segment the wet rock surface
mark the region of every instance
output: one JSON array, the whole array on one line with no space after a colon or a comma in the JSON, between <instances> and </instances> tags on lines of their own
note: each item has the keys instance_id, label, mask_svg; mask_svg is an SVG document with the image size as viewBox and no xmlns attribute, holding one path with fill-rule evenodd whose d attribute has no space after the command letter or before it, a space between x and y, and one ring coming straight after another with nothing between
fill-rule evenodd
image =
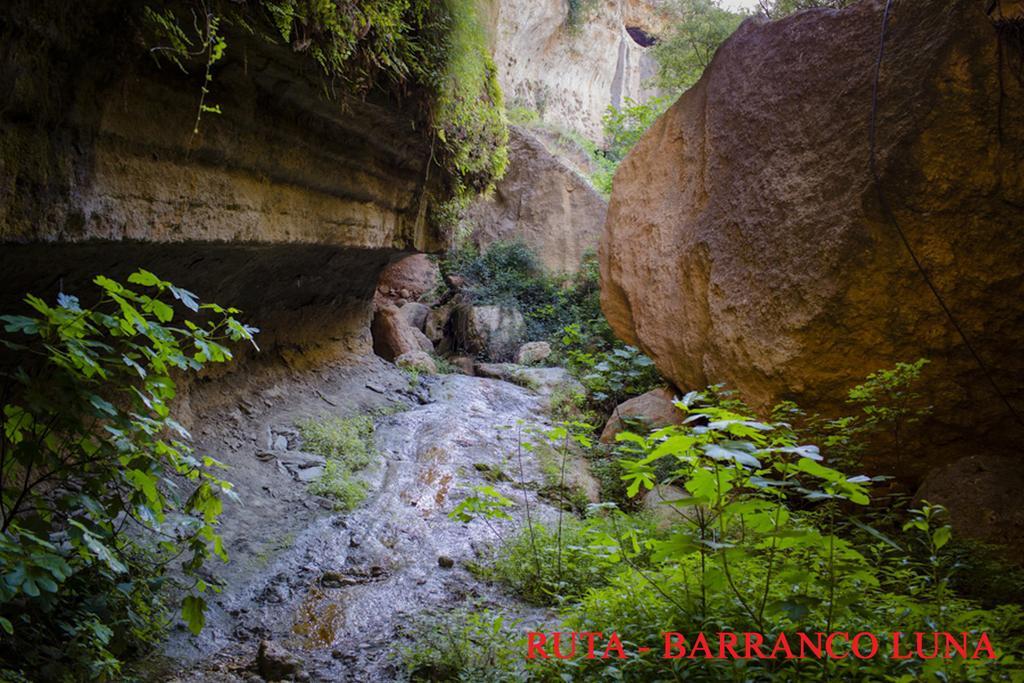
<instances>
[{"instance_id":1,"label":"wet rock surface","mask_svg":"<svg viewBox=\"0 0 1024 683\"><path fill-rule=\"evenodd\" d=\"M371 492L362 505L348 515L326 512L293 478L275 470L279 461L314 462L291 451L274 453L274 459L254 465L276 476L275 483L261 490L264 497L278 506L268 523L240 507L225 513L225 535L234 561L225 569L229 587L216 601L206 630L196 639L182 633L172 641L168 653L178 669L186 662L190 672L177 675L176 681L242 681L261 672L268 656L260 641L273 641L274 661L302 664L290 674L295 680L334 681L385 681L401 679L397 650L417 617L477 602L501 607L529 623L551 622L553 615L523 604L470 574L465 563L478 560L497 539L482 519L465 524L449 519L448 513L479 484L490 484L516 504L512 521L490 521L503 534L514 532L528 503L534 520L553 520L558 511L538 494L544 476L529 454L517 460L515 424L521 420L544 426L538 419L542 398L533 391L495 379L449 375L421 380L421 394L403 396L398 412L378 418L374 437L380 458L365 473ZM318 392L351 410L353 392L363 404L388 401L376 388L398 397L409 379L385 363L372 363L360 374L318 384ZM294 414L311 411L307 398L294 398L286 411L262 415L276 424L287 424ZM276 546L262 553L245 543L251 535ZM258 481L242 481L242 490L258 486ZM314 394L311 400L338 412Z\"/></svg>"}]
</instances>

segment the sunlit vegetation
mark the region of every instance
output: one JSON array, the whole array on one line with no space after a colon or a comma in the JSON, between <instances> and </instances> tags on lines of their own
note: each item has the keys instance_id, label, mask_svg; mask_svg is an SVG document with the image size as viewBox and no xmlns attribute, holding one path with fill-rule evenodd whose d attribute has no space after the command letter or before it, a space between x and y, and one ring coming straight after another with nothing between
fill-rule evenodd
<instances>
[{"instance_id":1,"label":"sunlit vegetation","mask_svg":"<svg viewBox=\"0 0 1024 683\"><path fill-rule=\"evenodd\" d=\"M583 518L568 516L555 527L522 520L517 534L499 541L494 559L476 571L525 601L559 608L559 621L545 630L620 633L626 659L585 658L585 645L573 657L525 660L512 657L524 644L510 638L492 643L509 654L492 653L488 661L505 671L486 680L592 680L609 676L619 680L900 680L1017 680L1024 672L1024 596L1017 592L998 605L966 595L961 586L973 582L962 573L989 574L997 564L966 566L960 559L968 545L955 540L946 510L925 500L916 505L874 505L871 489L887 479L842 470L833 453L808 441L815 434L780 420L760 421L734 396L716 389L684 396L677 405L689 417L685 423L645 434L622 432L613 451L630 499L658 487L680 492L649 510L635 513L612 501L591 506ZM762 633L766 642L836 631L876 633L884 656L865 658L661 658L663 633L682 633L692 648L699 634L725 631ZM877 373L850 393L864 415L885 414L892 392L874 392L880 381L899 395L912 394L918 362ZM900 659L891 657L893 633L949 631L968 644L967 657L929 658L904 644ZM416 640L410 671L446 669L444 680L457 680L464 655L459 643ZM473 628L488 631L503 623L501 613L478 614ZM1000 565L1010 585L1019 585L1020 570ZM468 621L455 619L434 629L466 628ZM642 656L640 646L653 647L659 656ZM775 412L794 415L790 404ZM982 647L980 658L971 659L976 647ZM995 660L982 645L986 637Z\"/></svg>"},{"instance_id":2,"label":"sunlit vegetation","mask_svg":"<svg viewBox=\"0 0 1024 683\"><path fill-rule=\"evenodd\" d=\"M298 426L304 449L326 459L323 475L309 486L310 493L334 499L337 509L347 511L355 508L366 496L366 483L356 475L374 460L377 452L373 442L374 423L370 417L365 415L347 418L325 417L300 421Z\"/></svg>"}]
</instances>

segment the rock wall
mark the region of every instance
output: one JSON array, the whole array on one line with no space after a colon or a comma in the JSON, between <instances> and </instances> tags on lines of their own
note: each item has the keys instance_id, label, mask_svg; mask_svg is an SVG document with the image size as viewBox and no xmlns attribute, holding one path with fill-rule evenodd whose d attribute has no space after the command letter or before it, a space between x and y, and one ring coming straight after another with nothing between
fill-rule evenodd
<instances>
[{"instance_id":1,"label":"rock wall","mask_svg":"<svg viewBox=\"0 0 1024 683\"><path fill-rule=\"evenodd\" d=\"M520 240L534 252L545 269L552 273L573 273L578 270L586 254L596 250L607 208L605 200L577 173L550 152L533 134L523 128L511 127L509 151L510 162L506 174L490 197L478 199L466 212L464 220L473 227L472 241L483 250L495 242Z\"/></svg>"},{"instance_id":2,"label":"rock wall","mask_svg":"<svg viewBox=\"0 0 1024 683\"><path fill-rule=\"evenodd\" d=\"M4 313L16 309L26 290L50 299L59 291L87 292L96 273L120 277L142 266L210 300L242 308L246 319L260 328L264 356L286 355L295 358L315 347L320 356L369 351L368 325L379 271L406 252L442 250L446 239L425 220L426 167L431 143L415 115L382 98L332 101L323 97L321 76L290 51L244 35L229 36L229 58L217 68L210 95L223 114L204 114L198 133L193 133L201 81L170 67L156 68L144 54L119 55L116 48L51 45L49 35L33 35L28 21L12 30L25 41L0 47L4 92L0 115L0 266L5 274L0 301ZM19 73L41 61L49 70L51 95L26 93Z\"/></svg>"},{"instance_id":3,"label":"rock wall","mask_svg":"<svg viewBox=\"0 0 1024 683\"><path fill-rule=\"evenodd\" d=\"M601 247L602 305L617 335L648 352L664 375L684 389L725 381L762 409L785 397L829 415L851 411L843 402L847 389L875 370L922 357L930 358L923 393L936 409L906 446L898 472L913 480L934 466L974 453L1014 452L1023 429L999 400L931 294L884 213L868 171L872 79L878 51L883 2L867 0L844 10L809 10L772 23L749 18L720 49L703 78L654 124L618 170ZM878 173L884 198L940 292L1017 410L1024 411L1024 358L1020 346L1024 325L1024 119L1019 38L999 32L976 1L895 2L887 34L877 108ZM892 471L893 461L875 464Z\"/></svg>"},{"instance_id":4,"label":"rock wall","mask_svg":"<svg viewBox=\"0 0 1024 683\"><path fill-rule=\"evenodd\" d=\"M583 0L584 18L577 26L570 26L568 0L491 0L489 18L496 66L508 106L526 106L541 113L543 120L580 133L596 141L602 137L601 118L608 105L620 106L628 96L641 102L656 94L644 84L655 75L656 64L645 47L633 36L658 35L664 21L655 0Z\"/></svg>"}]
</instances>

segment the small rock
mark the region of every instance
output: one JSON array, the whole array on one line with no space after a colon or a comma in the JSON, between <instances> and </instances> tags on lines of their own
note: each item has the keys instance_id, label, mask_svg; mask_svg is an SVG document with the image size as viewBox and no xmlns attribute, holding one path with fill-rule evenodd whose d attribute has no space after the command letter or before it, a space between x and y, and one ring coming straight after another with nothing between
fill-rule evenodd
<instances>
[{"instance_id":1,"label":"small rock","mask_svg":"<svg viewBox=\"0 0 1024 683\"><path fill-rule=\"evenodd\" d=\"M453 559L450 557L442 555L438 557L438 566L445 569L449 569L453 568L455 563Z\"/></svg>"},{"instance_id":2,"label":"small rock","mask_svg":"<svg viewBox=\"0 0 1024 683\"><path fill-rule=\"evenodd\" d=\"M523 365L534 365L548 358L552 352L549 342L539 341L537 342L529 342L522 345L517 352L516 363Z\"/></svg>"},{"instance_id":3,"label":"small rock","mask_svg":"<svg viewBox=\"0 0 1024 683\"><path fill-rule=\"evenodd\" d=\"M299 481L307 483L320 479L323 475L324 471L324 467L320 466L314 466L298 470L297 477Z\"/></svg>"},{"instance_id":4,"label":"small rock","mask_svg":"<svg viewBox=\"0 0 1024 683\"><path fill-rule=\"evenodd\" d=\"M400 367L414 369L420 372L428 374L437 374L437 368L433 359L425 351L410 351L396 358L395 363Z\"/></svg>"},{"instance_id":5,"label":"small rock","mask_svg":"<svg viewBox=\"0 0 1024 683\"><path fill-rule=\"evenodd\" d=\"M285 464L294 465L300 468L305 468L325 465L326 461L325 457L299 451L289 451L278 456Z\"/></svg>"},{"instance_id":6,"label":"small rock","mask_svg":"<svg viewBox=\"0 0 1024 683\"><path fill-rule=\"evenodd\" d=\"M329 588L340 588L357 584L359 581L353 578L337 572L330 571L325 573L321 576L320 583L322 587Z\"/></svg>"},{"instance_id":7,"label":"small rock","mask_svg":"<svg viewBox=\"0 0 1024 683\"><path fill-rule=\"evenodd\" d=\"M474 364L475 365L474 359L468 356L452 356L447 359L460 373L470 376L475 376Z\"/></svg>"},{"instance_id":8,"label":"small rock","mask_svg":"<svg viewBox=\"0 0 1024 683\"><path fill-rule=\"evenodd\" d=\"M256 661L258 671L262 677L268 681L277 681L296 676L301 671L302 663L297 658L276 642L268 640L264 640L259 643Z\"/></svg>"},{"instance_id":9,"label":"small rock","mask_svg":"<svg viewBox=\"0 0 1024 683\"><path fill-rule=\"evenodd\" d=\"M288 443L287 438L283 435L276 435L272 446L274 450L283 451L288 450Z\"/></svg>"},{"instance_id":10,"label":"small rock","mask_svg":"<svg viewBox=\"0 0 1024 683\"><path fill-rule=\"evenodd\" d=\"M270 461L276 457L274 453L269 451L262 450L255 453L256 458L262 461Z\"/></svg>"},{"instance_id":11,"label":"small rock","mask_svg":"<svg viewBox=\"0 0 1024 683\"><path fill-rule=\"evenodd\" d=\"M685 417L684 413L675 406L675 392L668 388L662 387L647 392L641 395L631 398L617 406L605 426L600 437L600 441L607 444L614 443L616 435L625 428L628 419L641 422L649 429L656 429L681 423Z\"/></svg>"}]
</instances>

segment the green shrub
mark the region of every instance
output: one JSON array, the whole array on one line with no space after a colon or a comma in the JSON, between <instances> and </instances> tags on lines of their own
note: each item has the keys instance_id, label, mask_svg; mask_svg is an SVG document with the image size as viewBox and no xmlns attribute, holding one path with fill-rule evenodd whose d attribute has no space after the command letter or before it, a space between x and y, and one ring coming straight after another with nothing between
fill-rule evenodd
<instances>
[{"instance_id":1,"label":"green shrub","mask_svg":"<svg viewBox=\"0 0 1024 683\"><path fill-rule=\"evenodd\" d=\"M853 0L768 0L760 5L770 19L778 19L801 10L822 7L836 9L840 9L852 4Z\"/></svg>"},{"instance_id":2,"label":"green shrub","mask_svg":"<svg viewBox=\"0 0 1024 683\"><path fill-rule=\"evenodd\" d=\"M630 397L639 395L665 384L652 360L633 347L619 344L608 344L601 336L596 339L584 334L578 324L565 327L558 343L560 354L569 370L585 386L591 409L599 415L608 416L618 404Z\"/></svg>"},{"instance_id":3,"label":"green shrub","mask_svg":"<svg viewBox=\"0 0 1024 683\"><path fill-rule=\"evenodd\" d=\"M302 420L297 425L305 449L310 452L341 463L353 470L360 469L371 463L375 453L373 442L374 425L371 417L364 415L345 418L331 417Z\"/></svg>"},{"instance_id":4,"label":"green shrub","mask_svg":"<svg viewBox=\"0 0 1024 683\"><path fill-rule=\"evenodd\" d=\"M371 416L361 415L347 418L331 417L304 420L297 423L305 450L327 458L322 477L309 485L309 492L334 499L338 510L351 511L366 497L367 489L365 482L355 477L356 473L370 464L377 455L373 442L374 425Z\"/></svg>"},{"instance_id":5,"label":"green shrub","mask_svg":"<svg viewBox=\"0 0 1024 683\"><path fill-rule=\"evenodd\" d=\"M510 123L521 126L531 126L541 124L541 118L540 113L533 109L525 106L509 106L506 111L508 120Z\"/></svg>"},{"instance_id":6,"label":"green shrub","mask_svg":"<svg viewBox=\"0 0 1024 683\"><path fill-rule=\"evenodd\" d=\"M622 160L659 116L669 107L673 100L665 97L654 98L645 102L639 102L627 97L620 108L608 106L602 118L605 140L605 156L617 164Z\"/></svg>"},{"instance_id":7,"label":"green shrub","mask_svg":"<svg viewBox=\"0 0 1024 683\"><path fill-rule=\"evenodd\" d=\"M500 683L520 679L524 674L522 666L525 639L520 635L519 622L509 620L501 613L479 606L464 608L429 617L422 617L409 626L408 633L410 643L400 650L401 659L411 681L472 681L476 683Z\"/></svg>"},{"instance_id":8,"label":"green shrub","mask_svg":"<svg viewBox=\"0 0 1024 683\"><path fill-rule=\"evenodd\" d=\"M517 595L531 603L541 605L556 605L580 600L592 590L607 586L618 569L618 555L620 550L610 523L601 517L581 521L573 517L566 517L560 530L536 522L531 526L524 525L506 544L499 548L495 562L484 574L505 584ZM642 517L628 519L631 526L648 529Z\"/></svg>"},{"instance_id":9,"label":"green shrub","mask_svg":"<svg viewBox=\"0 0 1024 683\"><path fill-rule=\"evenodd\" d=\"M152 645L168 619L162 599L164 583L185 592L181 613L193 633L203 628L208 583L198 576L210 554L227 559L216 525L224 495L233 496L230 484L218 475L223 466L210 456L194 454L188 433L171 413L178 379L233 358L227 344L252 339L255 331L234 319L237 310L198 302L193 294L140 269L127 279L134 288L98 275L98 293L89 306L70 294L59 294L55 307L30 294L26 299L35 316L2 316L6 338L0 341L13 355L15 366L4 369L2 394L4 429L0 442L0 575L0 625L4 632L0 667L13 679L17 670L49 680L108 679L119 675L123 655ZM186 583L169 580L164 568L178 557Z\"/></svg>"},{"instance_id":10,"label":"green shrub","mask_svg":"<svg viewBox=\"0 0 1024 683\"><path fill-rule=\"evenodd\" d=\"M597 0L568 0L567 24L571 31L576 32L588 21L597 3Z\"/></svg>"},{"instance_id":11,"label":"green shrub","mask_svg":"<svg viewBox=\"0 0 1024 683\"><path fill-rule=\"evenodd\" d=\"M497 304L516 308L523 314L527 325L527 337L532 340L555 340L564 326L572 323L604 329L610 334L600 309L596 256L589 254L578 272L571 276L553 276L545 274L533 252L521 242L495 242L483 254L471 246L450 254L442 266L445 273L460 275L466 282L464 290L476 304Z\"/></svg>"},{"instance_id":12,"label":"green shrub","mask_svg":"<svg viewBox=\"0 0 1024 683\"><path fill-rule=\"evenodd\" d=\"M564 519L557 529L526 524L499 552L493 566L478 570L508 585L519 595L535 603L561 605L558 630L617 632L625 638L626 660L529 661L528 674L539 680L768 680L791 681L844 680L897 680L1011 681L1024 677L1024 612L1018 604L982 604L957 590L957 574L963 570L963 550L956 550L946 510L923 500L917 508L888 510L885 517L901 521L885 533L869 525L875 513L867 513L869 477L849 475L831 467L818 447L802 442L789 423L757 420L737 398L717 386L703 394L689 393L680 404L689 421L644 435L623 432L618 438L622 476L631 498L656 484L682 486L688 496L668 503L657 527L643 515L628 514L607 503L591 506L592 519ZM659 648L665 631L681 632L692 642L698 632L760 632L770 644L780 634L844 631L878 633L883 653L891 650L890 632L965 632L974 640L986 631L1000 660L893 658L818 660L667 659L640 655L639 646ZM790 403L773 412L788 415L796 410Z\"/></svg>"},{"instance_id":13,"label":"green shrub","mask_svg":"<svg viewBox=\"0 0 1024 683\"><path fill-rule=\"evenodd\" d=\"M309 485L309 491L315 495L331 498L335 500L335 508L339 510L348 511L355 509L366 497L367 489L365 482L353 478L353 472L342 463L336 460L329 460L324 467L324 472L320 479L313 482Z\"/></svg>"}]
</instances>

